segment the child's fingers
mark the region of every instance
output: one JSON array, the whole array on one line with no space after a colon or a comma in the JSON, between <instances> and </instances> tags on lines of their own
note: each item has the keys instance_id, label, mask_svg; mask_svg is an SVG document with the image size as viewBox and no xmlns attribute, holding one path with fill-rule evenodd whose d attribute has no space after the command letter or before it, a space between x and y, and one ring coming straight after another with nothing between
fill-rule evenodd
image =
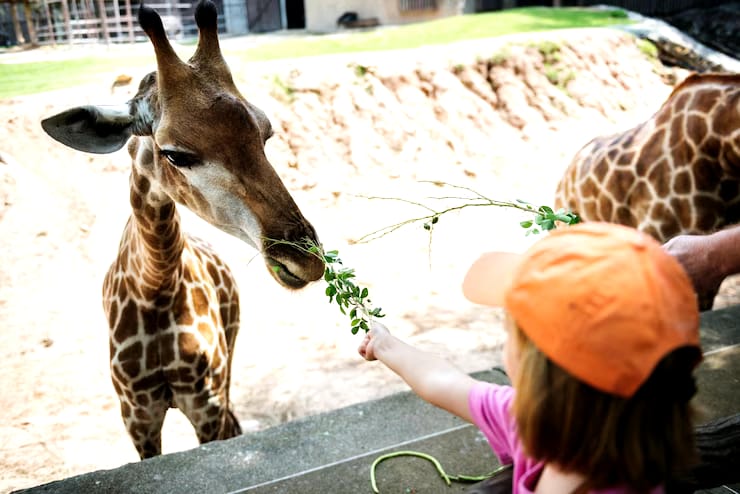
<instances>
[{"instance_id":1,"label":"child's fingers","mask_svg":"<svg viewBox=\"0 0 740 494\"><path fill-rule=\"evenodd\" d=\"M373 352L371 351L370 344L371 338L367 335L363 340L358 349L359 354L365 359L370 361L375 359Z\"/></svg>"}]
</instances>

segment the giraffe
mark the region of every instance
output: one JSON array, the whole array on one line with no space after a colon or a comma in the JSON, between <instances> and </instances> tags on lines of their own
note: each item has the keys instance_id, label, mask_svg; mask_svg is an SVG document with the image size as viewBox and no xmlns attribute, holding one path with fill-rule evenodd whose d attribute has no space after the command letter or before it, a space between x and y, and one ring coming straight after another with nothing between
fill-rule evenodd
<instances>
[{"instance_id":1,"label":"giraffe","mask_svg":"<svg viewBox=\"0 0 740 494\"><path fill-rule=\"evenodd\" d=\"M210 0L199 1L194 14L199 33L197 48L187 63L181 60L170 45L158 13L142 4L138 14L139 23L153 44L158 69L142 78L137 93L123 109L89 106L72 108L42 121L42 127L51 137L75 149L93 153L111 153L126 145L133 162L129 181L131 213L122 235L118 253L103 282L103 307L108 320L111 380L119 400L123 422L141 459L161 454L161 430L166 412L171 407L179 408L190 420L200 443L233 437L242 432L229 403L230 366L239 325L240 309L236 283L229 269L208 244L182 232L176 202L212 224L259 250L274 280L288 289L299 289L323 276L324 261L294 245L307 239L318 245L317 233L299 209L265 155L264 145L273 132L267 116L238 92L220 49L217 31L217 10Z\"/></svg>"},{"instance_id":2,"label":"giraffe","mask_svg":"<svg viewBox=\"0 0 740 494\"><path fill-rule=\"evenodd\" d=\"M660 108L651 118L624 132L593 139L577 152L556 188L555 205L576 211L585 220L614 222L638 228L663 243L680 233L696 234L709 233L740 221L740 74L707 73L690 75L675 88ZM702 308L711 308L712 301L701 301Z\"/></svg>"}]
</instances>

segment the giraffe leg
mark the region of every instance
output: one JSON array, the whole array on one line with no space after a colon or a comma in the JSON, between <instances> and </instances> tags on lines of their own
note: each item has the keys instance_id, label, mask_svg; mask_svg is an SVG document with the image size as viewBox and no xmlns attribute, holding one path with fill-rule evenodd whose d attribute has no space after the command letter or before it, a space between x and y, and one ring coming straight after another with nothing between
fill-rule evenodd
<instances>
[{"instance_id":1,"label":"giraffe leg","mask_svg":"<svg viewBox=\"0 0 740 494\"><path fill-rule=\"evenodd\" d=\"M229 407L225 416L221 434L219 439L226 439L238 436L242 434L242 430L237 418L234 414L231 408Z\"/></svg>"},{"instance_id":2,"label":"giraffe leg","mask_svg":"<svg viewBox=\"0 0 740 494\"><path fill-rule=\"evenodd\" d=\"M176 406L188 417L195 430L200 444L216 440L226 439L240 435L242 431L238 421L229 407L225 392L215 393L209 390L204 390L199 393L185 396L181 395L175 397Z\"/></svg>"},{"instance_id":3,"label":"giraffe leg","mask_svg":"<svg viewBox=\"0 0 740 494\"><path fill-rule=\"evenodd\" d=\"M131 400L124 395L119 397L121 402L121 412L125 426L141 459L150 458L161 454L161 432L166 412L168 408L168 403L160 401L153 401L149 399L138 399Z\"/></svg>"}]
</instances>

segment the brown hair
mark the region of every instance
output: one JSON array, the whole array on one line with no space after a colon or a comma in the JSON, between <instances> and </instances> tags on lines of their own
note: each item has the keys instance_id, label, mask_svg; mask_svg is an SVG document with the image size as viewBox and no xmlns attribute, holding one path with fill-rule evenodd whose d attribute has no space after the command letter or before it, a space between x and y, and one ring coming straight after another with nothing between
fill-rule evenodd
<instances>
[{"instance_id":1,"label":"brown hair","mask_svg":"<svg viewBox=\"0 0 740 494\"><path fill-rule=\"evenodd\" d=\"M696 460L690 400L697 390L692 372L700 356L698 348L685 347L675 350L662 359L649 377L631 398L623 398L602 392L576 379L548 359L517 326L510 337L515 337L519 355L519 362L514 384L516 391L513 410L521 440L528 456L555 465L564 472L579 473L588 479L578 492L624 485L643 493L666 481L673 474L685 471Z\"/></svg>"}]
</instances>

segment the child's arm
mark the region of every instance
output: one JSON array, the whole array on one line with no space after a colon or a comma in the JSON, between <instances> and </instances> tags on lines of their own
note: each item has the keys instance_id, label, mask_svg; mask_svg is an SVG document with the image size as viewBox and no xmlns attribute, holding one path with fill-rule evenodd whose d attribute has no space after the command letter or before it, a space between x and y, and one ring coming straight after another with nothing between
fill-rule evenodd
<instances>
[{"instance_id":1,"label":"child's arm","mask_svg":"<svg viewBox=\"0 0 740 494\"><path fill-rule=\"evenodd\" d=\"M472 422L471 415L468 404L468 395L476 380L443 359L410 346L389 333L383 325L373 321L373 326L360 346L359 353L367 360L379 360L404 380L416 394L426 401L447 411L467 421Z\"/></svg>"}]
</instances>

